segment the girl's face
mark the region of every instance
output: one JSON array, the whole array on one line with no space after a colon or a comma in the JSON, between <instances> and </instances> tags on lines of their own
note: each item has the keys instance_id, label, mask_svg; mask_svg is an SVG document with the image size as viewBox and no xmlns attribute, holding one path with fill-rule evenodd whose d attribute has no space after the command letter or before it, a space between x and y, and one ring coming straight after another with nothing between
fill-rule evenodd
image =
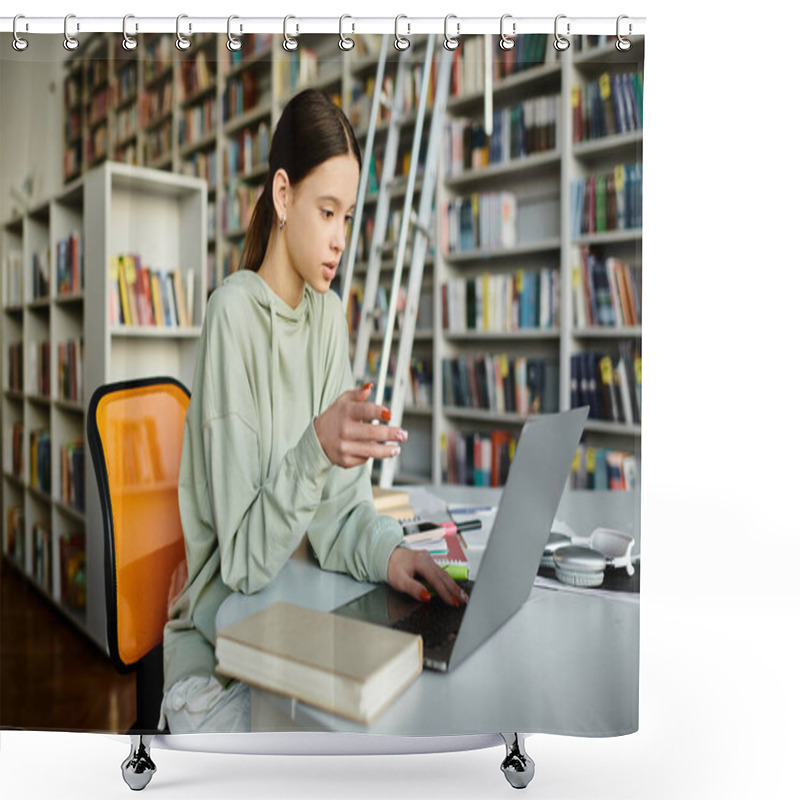
<instances>
[{"instance_id":1,"label":"girl's face","mask_svg":"<svg viewBox=\"0 0 800 800\"><path fill-rule=\"evenodd\" d=\"M286 226L277 236L286 236L286 247L291 267L298 278L320 293L327 292L336 273L349 235L358 191L359 169L356 158L350 154L330 158L311 171L299 184L291 188L286 209Z\"/></svg>"}]
</instances>

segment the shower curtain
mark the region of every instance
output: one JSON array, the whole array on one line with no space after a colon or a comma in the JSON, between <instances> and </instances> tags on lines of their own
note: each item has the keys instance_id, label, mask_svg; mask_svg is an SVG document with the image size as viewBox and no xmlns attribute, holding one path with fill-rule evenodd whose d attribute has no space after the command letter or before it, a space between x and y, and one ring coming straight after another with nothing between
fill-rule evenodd
<instances>
[{"instance_id":1,"label":"shower curtain","mask_svg":"<svg viewBox=\"0 0 800 800\"><path fill-rule=\"evenodd\" d=\"M217 291L241 272L247 226L268 178L270 149L279 115L292 97L313 86L344 111L363 155L363 190L330 291L341 297L355 380L374 383L408 436L391 468L397 503L425 520L480 521L480 528L424 546L434 560L458 559L476 585L506 478L525 419L588 405L589 413L529 601L447 675L416 668L367 722L305 699L303 689L253 690L275 729L419 735L480 734L500 718L507 729L597 736L622 735L638 728L639 599L642 543L639 522L641 472L643 36L621 51L615 36L571 35L568 49L558 49L547 34L518 35L506 50L495 35L463 36L447 65L445 103L434 103L446 51L436 35L430 77L426 76L426 35L410 36L411 56L390 45L379 84L381 35L359 34L348 51L331 35L301 34L292 50L278 34L244 34L237 49L225 34L187 34L188 48L177 48L174 34L140 34L136 49L121 47L119 33L78 34L79 48L66 50L59 37L35 37L26 51L14 52L9 35L0 41L0 263L2 270L2 551L4 575L0 727L125 732L135 719L133 683L87 682L82 661L48 649L50 637L32 632L29 652L10 639L11 621L28 601L90 646L86 658L103 674L107 615L102 512L86 434L89 398L100 385L157 375L178 379L191 391L204 341L206 309ZM159 480L137 448L155 447L145 426L131 429L121 455L144 486ZM410 279L416 230L404 209L407 185L414 176L413 213L428 220L418 285ZM235 591L225 608L241 617L253 612L261 595ZM420 104L428 127L438 115L441 133L434 139L423 129L415 154L414 129ZM433 723L423 707L442 690L454 700ZM426 164L433 162L431 208L418 207ZM411 358L399 354L404 325L414 325ZM392 286L398 243L406 245L399 289ZM392 152L391 106L398 93L397 151ZM375 461L369 478L377 485L385 464ZM384 99L371 128L372 102L378 92ZM390 350L381 349L387 324L394 334ZM558 561L561 548L579 548L572 557ZM312 552L303 569L320 570ZM601 545L603 528L619 535Z\"/></svg>"}]
</instances>

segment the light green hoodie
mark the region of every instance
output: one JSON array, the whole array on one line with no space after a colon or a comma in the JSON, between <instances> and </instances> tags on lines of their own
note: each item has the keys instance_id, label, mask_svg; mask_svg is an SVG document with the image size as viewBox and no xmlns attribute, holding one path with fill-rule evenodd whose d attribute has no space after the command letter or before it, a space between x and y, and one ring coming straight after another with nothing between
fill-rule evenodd
<instances>
[{"instance_id":1,"label":"light green hoodie","mask_svg":"<svg viewBox=\"0 0 800 800\"><path fill-rule=\"evenodd\" d=\"M325 410L342 392L355 387L349 360L349 333L341 302L334 292L319 294L306 286L302 300L294 310L282 301L256 272L245 270L231 274L209 298L184 432L178 496L186 546L188 581L172 605L164 634L165 690L184 676L215 674L215 616L221 602L232 592L255 593L272 581L306 535L323 569L345 572L360 580L385 581L390 554L403 538L399 522L375 512L367 466L345 469L332 465L321 447L313 425L313 417Z\"/></svg>"}]
</instances>

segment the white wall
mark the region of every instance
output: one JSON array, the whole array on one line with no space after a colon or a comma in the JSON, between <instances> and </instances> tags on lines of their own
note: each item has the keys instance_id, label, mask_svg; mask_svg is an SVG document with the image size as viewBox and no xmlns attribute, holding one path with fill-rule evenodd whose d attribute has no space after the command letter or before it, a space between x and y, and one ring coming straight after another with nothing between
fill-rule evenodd
<instances>
[{"instance_id":1,"label":"white wall","mask_svg":"<svg viewBox=\"0 0 800 800\"><path fill-rule=\"evenodd\" d=\"M26 51L18 53L11 47L11 34L1 34L0 39L0 220L7 220L17 205L11 195L11 187L20 188L27 174L33 178L33 203L48 199L62 186L63 152L62 64L66 54L59 36L28 36L29 45Z\"/></svg>"}]
</instances>

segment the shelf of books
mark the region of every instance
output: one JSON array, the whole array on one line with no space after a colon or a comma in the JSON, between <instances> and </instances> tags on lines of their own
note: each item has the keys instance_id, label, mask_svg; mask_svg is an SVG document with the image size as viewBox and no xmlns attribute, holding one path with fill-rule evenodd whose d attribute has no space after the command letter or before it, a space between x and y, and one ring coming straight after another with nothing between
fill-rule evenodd
<instances>
[{"instance_id":1,"label":"shelf of books","mask_svg":"<svg viewBox=\"0 0 800 800\"><path fill-rule=\"evenodd\" d=\"M573 488L624 489L638 482L641 421L641 40L629 54L621 54L601 37L573 37L575 46L558 55L545 36L518 37L515 49L495 58L492 85L494 103L491 133L484 122L484 67L481 41L464 42L462 62L456 64L439 199L440 240L435 318L440 321L434 384L435 471L442 482L502 486L521 426L529 415L589 404L590 419L573 466Z\"/></svg>"},{"instance_id":2,"label":"shelf of books","mask_svg":"<svg viewBox=\"0 0 800 800\"><path fill-rule=\"evenodd\" d=\"M545 36L519 36L514 49L493 58L492 87L486 87L482 38L466 39L455 61L439 188L439 254L435 317L440 320L434 392L436 411L434 469L440 481L478 485L503 485L515 442L526 415L559 410L559 350L562 336L560 312L561 271L559 222L563 141L559 120L562 101L562 60ZM484 114L484 90L493 92L492 130L487 132Z\"/></svg>"},{"instance_id":3,"label":"shelf of books","mask_svg":"<svg viewBox=\"0 0 800 800\"><path fill-rule=\"evenodd\" d=\"M569 278L565 299L567 332L562 349L562 403L566 406L589 405L590 416L573 471L574 486L616 489L638 484L640 469L642 350L642 71L644 45L641 39L626 53L620 53L610 42L574 55L569 64L570 105L564 114L570 145L563 172L569 183L569 205L562 219L570 235L564 240L564 256Z\"/></svg>"},{"instance_id":4,"label":"shelf of books","mask_svg":"<svg viewBox=\"0 0 800 800\"><path fill-rule=\"evenodd\" d=\"M626 458L630 480L637 474L641 431L641 292L642 38L625 54L614 49L615 37L572 36L570 49L559 54L548 35L517 36L513 50L492 54L492 135L484 129L484 37L463 36L455 58L436 196L436 235L424 273L410 381L402 422L412 434L400 457L395 482L485 481L485 464L475 479L475 456L488 453L495 481L501 478L525 416L587 403L592 410L573 476L573 485L604 487L603 473L590 474L597 460ZM242 50L228 52L224 36L194 36L189 51L177 52L171 34L146 35L138 50L126 54L110 34L92 41L109 46L109 68L90 68L79 51L69 58L64 77L65 179L83 175L101 148L78 147L94 129L108 131L106 150L112 158L202 180L206 189L203 281L194 275L195 313L225 276L238 268L249 219L265 182L272 130L287 99L302 87L319 87L343 107L364 147L380 42L379 36L358 35L354 51L342 52L330 36L302 35L297 51L286 52L272 34L244 36ZM358 251L348 312L352 331L357 329L388 126L388 111L382 108L372 162L364 165L370 182L362 225L351 243ZM402 138L388 236L396 238L414 122L412 103ZM148 326L120 324L109 331L109 340L135 360L153 334ZM394 258L390 242L382 261L378 304L387 303ZM398 53L390 46L384 90L391 97ZM194 335L179 326L155 338L178 344ZM102 95L108 82L106 125L92 97ZM376 370L381 343L377 324L369 361ZM45 313L26 306L24 312L42 326ZM123 273L135 247L118 252ZM150 292L164 291L160 265ZM456 464L453 454L468 451L471 465Z\"/></svg>"},{"instance_id":5,"label":"shelf of books","mask_svg":"<svg viewBox=\"0 0 800 800\"><path fill-rule=\"evenodd\" d=\"M0 239L2 318L2 550L3 556L99 645L105 646L103 528L93 469L86 452L86 407L95 387L107 382L161 373L177 377L190 387L206 289L202 241L205 231L205 185L199 180L107 161L76 180L55 197L2 224Z\"/></svg>"}]
</instances>

